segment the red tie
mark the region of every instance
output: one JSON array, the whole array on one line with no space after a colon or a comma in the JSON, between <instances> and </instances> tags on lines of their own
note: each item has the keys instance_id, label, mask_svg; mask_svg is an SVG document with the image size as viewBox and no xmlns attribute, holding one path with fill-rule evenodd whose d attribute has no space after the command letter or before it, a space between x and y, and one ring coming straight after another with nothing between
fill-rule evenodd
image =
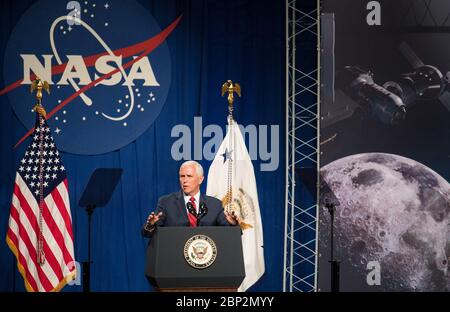
<instances>
[{"instance_id":1,"label":"red tie","mask_svg":"<svg viewBox=\"0 0 450 312\"><path fill-rule=\"evenodd\" d=\"M197 219L196 214L190 213L192 212L188 211L188 216L189 222L191 227L196 227L197 225ZM194 207L194 211L196 211L196 207L195 198L191 196L190 201L191 202L193 209Z\"/></svg>"}]
</instances>

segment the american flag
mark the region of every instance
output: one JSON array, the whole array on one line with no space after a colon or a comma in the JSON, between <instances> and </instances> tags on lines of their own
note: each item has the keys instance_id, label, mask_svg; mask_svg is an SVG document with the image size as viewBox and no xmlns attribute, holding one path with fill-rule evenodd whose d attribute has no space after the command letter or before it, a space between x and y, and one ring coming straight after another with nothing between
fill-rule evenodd
<instances>
[{"instance_id":1,"label":"american flag","mask_svg":"<svg viewBox=\"0 0 450 312\"><path fill-rule=\"evenodd\" d=\"M18 269L23 277L26 289L30 291L58 291L75 278L76 271L75 266L71 215L66 172L46 121L38 115L32 141L18 167L16 174L7 234L7 243L16 257Z\"/></svg>"}]
</instances>

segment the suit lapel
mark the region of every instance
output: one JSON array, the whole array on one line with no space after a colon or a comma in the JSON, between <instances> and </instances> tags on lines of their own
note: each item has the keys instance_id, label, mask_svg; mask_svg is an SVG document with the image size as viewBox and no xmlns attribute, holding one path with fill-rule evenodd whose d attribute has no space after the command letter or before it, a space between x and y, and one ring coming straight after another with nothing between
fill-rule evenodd
<instances>
[{"instance_id":1,"label":"suit lapel","mask_svg":"<svg viewBox=\"0 0 450 312\"><path fill-rule=\"evenodd\" d=\"M180 218L181 221L182 219L183 224L188 225L189 225L189 219L188 221L187 211L185 207L183 192L181 191L179 192L178 193L176 199L176 203Z\"/></svg>"},{"instance_id":2,"label":"suit lapel","mask_svg":"<svg viewBox=\"0 0 450 312\"><path fill-rule=\"evenodd\" d=\"M202 193L200 193L199 204L199 208L202 203L207 206L206 203L206 199ZM208 218L208 213L207 215L202 217L200 220L200 225L204 226L206 221Z\"/></svg>"},{"instance_id":3,"label":"suit lapel","mask_svg":"<svg viewBox=\"0 0 450 312\"><path fill-rule=\"evenodd\" d=\"M203 194L201 193L200 192L199 205L202 203L205 203L205 198Z\"/></svg>"}]
</instances>

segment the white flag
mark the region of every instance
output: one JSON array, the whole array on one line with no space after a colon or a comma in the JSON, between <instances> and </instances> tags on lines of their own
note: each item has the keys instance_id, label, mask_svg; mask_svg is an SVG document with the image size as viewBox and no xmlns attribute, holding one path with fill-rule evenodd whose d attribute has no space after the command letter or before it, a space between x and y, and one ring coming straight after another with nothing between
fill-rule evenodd
<instances>
[{"instance_id":1,"label":"white flag","mask_svg":"<svg viewBox=\"0 0 450 312\"><path fill-rule=\"evenodd\" d=\"M256 181L253 166L242 135L238 125L234 122L228 128L227 133L209 169L207 181L207 195L215 197L221 200L224 208L230 207L237 215L241 220L240 224L242 231L242 244L246 276L238 290L245 291L250 287L261 277L265 270L263 243L263 235L261 219L257 193Z\"/></svg>"}]
</instances>

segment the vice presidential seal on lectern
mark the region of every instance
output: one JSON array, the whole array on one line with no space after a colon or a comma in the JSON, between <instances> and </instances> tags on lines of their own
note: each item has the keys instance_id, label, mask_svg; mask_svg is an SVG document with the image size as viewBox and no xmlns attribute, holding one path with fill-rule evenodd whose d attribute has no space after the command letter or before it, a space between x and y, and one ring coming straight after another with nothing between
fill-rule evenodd
<instances>
[{"instance_id":1,"label":"vice presidential seal on lectern","mask_svg":"<svg viewBox=\"0 0 450 312\"><path fill-rule=\"evenodd\" d=\"M184 248L184 257L188 264L197 269L203 269L209 267L215 261L217 254L217 248L215 242L209 237L205 235L199 235L193 236L186 241Z\"/></svg>"}]
</instances>

